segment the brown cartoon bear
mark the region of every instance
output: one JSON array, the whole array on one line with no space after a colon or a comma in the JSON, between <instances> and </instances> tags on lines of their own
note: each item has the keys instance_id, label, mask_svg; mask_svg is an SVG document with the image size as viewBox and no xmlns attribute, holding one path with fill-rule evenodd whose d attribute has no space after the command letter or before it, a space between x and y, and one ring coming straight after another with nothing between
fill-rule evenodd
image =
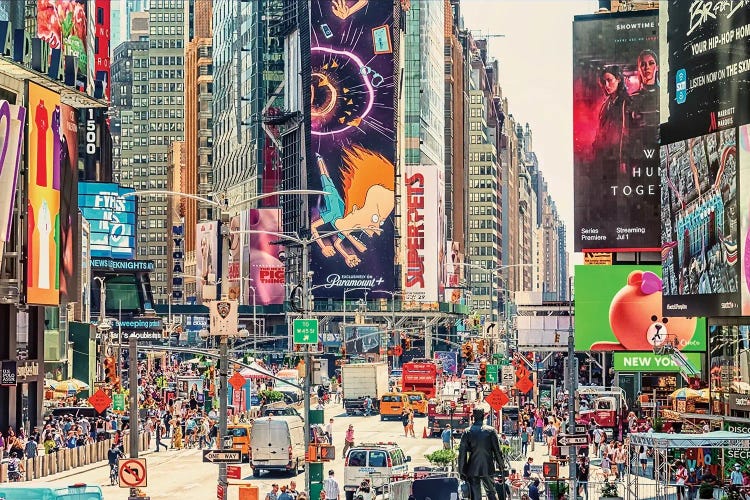
<instances>
[{"instance_id":1,"label":"brown cartoon bear","mask_svg":"<svg viewBox=\"0 0 750 500\"><path fill-rule=\"evenodd\" d=\"M697 325L697 318L675 317L662 317L662 282L660 277L654 273L636 270L630 273L626 285L612 298L609 314L610 326L618 342L598 342L592 345L591 350L598 351L652 351L654 347L669 342L679 349L683 349L692 339Z\"/></svg>"}]
</instances>

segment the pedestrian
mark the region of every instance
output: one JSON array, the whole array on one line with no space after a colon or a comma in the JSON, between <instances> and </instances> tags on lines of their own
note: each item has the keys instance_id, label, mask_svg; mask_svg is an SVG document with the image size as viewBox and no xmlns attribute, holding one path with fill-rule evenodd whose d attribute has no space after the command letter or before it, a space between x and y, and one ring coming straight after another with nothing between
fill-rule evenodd
<instances>
[{"instance_id":1,"label":"pedestrian","mask_svg":"<svg viewBox=\"0 0 750 500\"><path fill-rule=\"evenodd\" d=\"M292 500L297 500L299 493L296 489L296 481L294 480L290 480L289 486L287 490L287 493L291 496Z\"/></svg>"},{"instance_id":2,"label":"pedestrian","mask_svg":"<svg viewBox=\"0 0 750 500\"><path fill-rule=\"evenodd\" d=\"M410 436L415 438L414 423L414 416L413 411L409 410L408 413L408 428L409 434Z\"/></svg>"},{"instance_id":3,"label":"pedestrian","mask_svg":"<svg viewBox=\"0 0 750 500\"><path fill-rule=\"evenodd\" d=\"M528 448L529 436L527 428L524 424L521 427L521 436L520 434L521 442L521 454L523 455L527 455L528 453Z\"/></svg>"},{"instance_id":4,"label":"pedestrian","mask_svg":"<svg viewBox=\"0 0 750 500\"><path fill-rule=\"evenodd\" d=\"M372 403L371 399L369 395L366 395L364 401L364 416L366 417L370 416L371 412Z\"/></svg>"},{"instance_id":5,"label":"pedestrian","mask_svg":"<svg viewBox=\"0 0 750 500\"><path fill-rule=\"evenodd\" d=\"M346 453L349 448L353 447L354 443L354 428L352 424L350 424L345 434L345 442L344 447L342 453L342 457L346 458Z\"/></svg>"},{"instance_id":6,"label":"pedestrian","mask_svg":"<svg viewBox=\"0 0 750 500\"><path fill-rule=\"evenodd\" d=\"M638 457L641 466L642 472L645 476L647 470L648 456L645 447L642 445L639 450Z\"/></svg>"},{"instance_id":7,"label":"pedestrian","mask_svg":"<svg viewBox=\"0 0 750 500\"><path fill-rule=\"evenodd\" d=\"M700 483L697 472L694 467L689 470L688 477L686 482L687 490L687 496L688 500L696 500L697 496L698 487Z\"/></svg>"},{"instance_id":8,"label":"pedestrian","mask_svg":"<svg viewBox=\"0 0 750 500\"><path fill-rule=\"evenodd\" d=\"M323 491L325 495L325 500L338 500L340 492L340 487L334 476L334 470L329 470L328 474L328 478L324 482L323 487Z\"/></svg>"},{"instance_id":9,"label":"pedestrian","mask_svg":"<svg viewBox=\"0 0 750 500\"><path fill-rule=\"evenodd\" d=\"M154 428L156 444L156 448L155 452L159 452L161 447L163 446L165 450L169 450L167 444L162 442L162 438L165 437L166 432L164 426L162 422L159 418L154 418Z\"/></svg>"},{"instance_id":10,"label":"pedestrian","mask_svg":"<svg viewBox=\"0 0 750 500\"><path fill-rule=\"evenodd\" d=\"M441 437L443 445L443 449L448 450L453 450L453 435L451 425L447 424L445 428L441 433Z\"/></svg>"},{"instance_id":11,"label":"pedestrian","mask_svg":"<svg viewBox=\"0 0 750 500\"><path fill-rule=\"evenodd\" d=\"M286 485L282 485L280 488L281 493L278 496L278 500L293 500L291 496L288 492L288 489Z\"/></svg>"},{"instance_id":12,"label":"pedestrian","mask_svg":"<svg viewBox=\"0 0 750 500\"><path fill-rule=\"evenodd\" d=\"M326 433L328 438L328 442L333 445L333 438L332 434L333 430L333 425L334 419L330 417L329 422L326 426Z\"/></svg>"},{"instance_id":13,"label":"pedestrian","mask_svg":"<svg viewBox=\"0 0 750 500\"><path fill-rule=\"evenodd\" d=\"M579 461L578 466L576 472L576 478L578 483L578 487L577 489L579 498L585 495L585 500L588 500L588 485L590 469L589 468L589 460L585 457L581 457Z\"/></svg>"},{"instance_id":14,"label":"pedestrian","mask_svg":"<svg viewBox=\"0 0 750 500\"><path fill-rule=\"evenodd\" d=\"M274 483L273 482L271 491L266 494L265 500L278 500L278 494L279 488L278 484Z\"/></svg>"},{"instance_id":15,"label":"pedestrian","mask_svg":"<svg viewBox=\"0 0 750 500\"><path fill-rule=\"evenodd\" d=\"M533 457L528 457L527 461L524 465L523 470L523 478L527 479L531 477L531 469L533 461Z\"/></svg>"},{"instance_id":16,"label":"pedestrian","mask_svg":"<svg viewBox=\"0 0 750 500\"><path fill-rule=\"evenodd\" d=\"M743 485L743 476L741 471L741 467L739 463L735 463L732 471L730 475L730 483L733 485Z\"/></svg>"},{"instance_id":17,"label":"pedestrian","mask_svg":"<svg viewBox=\"0 0 750 500\"><path fill-rule=\"evenodd\" d=\"M38 454L38 445L35 439L30 437L25 444L25 456L28 458L35 458Z\"/></svg>"},{"instance_id":18,"label":"pedestrian","mask_svg":"<svg viewBox=\"0 0 750 500\"><path fill-rule=\"evenodd\" d=\"M540 500L539 492L539 488L540 480L536 477L530 485L529 484L528 495L530 500Z\"/></svg>"},{"instance_id":19,"label":"pedestrian","mask_svg":"<svg viewBox=\"0 0 750 500\"><path fill-rule=\"evenodd\" d=\"M681 461L677 461L676 465L675 478L676 490L677 496L677 500L686 500L685 496L685 485L687 481L688 477L688 472L684 465Z\"/></svg>"},{"instance_id":20,"label":"pedestrian","mask_svg":"<svg viewBox=\"0 0 750 500\"><path fill-rule=\"evenodd\" d=\"M408 437L409 433L409 429L408 428L409 424L409 420L408 413L406 408L403 408L401 416L401 420L404 432L404 437Z\"/></svg>"}]
</instances>

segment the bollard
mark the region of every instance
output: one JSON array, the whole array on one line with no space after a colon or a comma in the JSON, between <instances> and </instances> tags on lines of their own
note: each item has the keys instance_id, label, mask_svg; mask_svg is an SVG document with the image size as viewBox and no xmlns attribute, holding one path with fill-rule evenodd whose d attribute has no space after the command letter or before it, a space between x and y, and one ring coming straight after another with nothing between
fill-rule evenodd
<instances>
[{"instance_id":1,"label":"bollard","mask_svg":"<svg viewBox=\"0 0 750 500\"><path fill-rule=\"evenodd\" d=\"M71 449L70 456L70 462L69 469L77 468L79 466L80 460L80 455L79 451L80 451L78 447Z\"/></svg>"},{"instance_id":2,"label":"bollard","mask_svg":"<svg viewBox=\"0 0 750 500\"><path fill-rule=\"evenodd\" d=\"M38 456L33 459L34 477L35 479L38 478L42 477L41 471L42 471L41 465L43 457Z\"/></svg>"},{"instance_id":3,"label":"bollard","mask_svg":"<svg viewBox=\"0 0 750 500\"><path fill-rule=\"evenodd\" d=\"M61 450L59 450L51 455L50 456L50 475L56 474L58 471L58 465L60 459L61 461L61 454L62 454Z\"/></svg>"},{"instance_id":4,"label":"bollard","mask_svg":"<svg viewBox=\"0 0 750 500\"><path fill-rule=\"evenodd\" d=\"M24 480L27 481L31 481L33 478L33 459L25 459L24 468Z\"/></svg>"},{"instance_id":5,"label":"bollard","mask_svg":"<svg viewBox=\"0 0 750 500\"><path fill-rule=\"evenodd\" d=\"M7 465L8 464L4 463L0 465L0 483L3 483L8 481L7 472Z\"/></svg>"}]
</instances>

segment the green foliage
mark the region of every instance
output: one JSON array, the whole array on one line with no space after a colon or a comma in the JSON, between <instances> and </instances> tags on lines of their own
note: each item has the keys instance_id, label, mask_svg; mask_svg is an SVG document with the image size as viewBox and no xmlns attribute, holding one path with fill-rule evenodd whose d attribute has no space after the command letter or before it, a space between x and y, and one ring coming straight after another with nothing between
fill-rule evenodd
<instances>
[{"instance_id":1,"label":"green foliage","mask_svg":"<svg viewBox=\"0 0 750 500\"><path fill-rule=\"evenodd\" d=\"M601 488L600 494L600 498L616 498L620 496L618 490L617 483L608 481L605 481Z\"/></svg>"},{"instance_id":2,"label":"green foliage","mask_svg":"<svg viewBox=\"0 0 750 500\"><path fill-rule=\"evenodd\" d=\"M663 419L660 417L656 417L653 422L653 428L654 432L662 432L664 424Z\"/></svg>"},{"instance_id":3,"label":"green foliage","mask_svg":"<svg viewBox=\"0 0 750 500\"><path fill-rule=\"evenodd\" d=\"M260 399L265 398L266 402L269 403L279 401L283 401L284 399L283 393L279 391L269 390L264 390L259 392Z\"/></svg>"},{"instance_id":4,"label":"green foliage","mask_svg":"<svg viewBox=\"0 0 750 500\"><path fill-rule=\"evenodd\" d=\"M457 457L457 453L453 450L440 449L428 454L424 455L427 460L433 465L438 466L445 466L452 465L456 461Z\"/></svg>"}]
</instances>

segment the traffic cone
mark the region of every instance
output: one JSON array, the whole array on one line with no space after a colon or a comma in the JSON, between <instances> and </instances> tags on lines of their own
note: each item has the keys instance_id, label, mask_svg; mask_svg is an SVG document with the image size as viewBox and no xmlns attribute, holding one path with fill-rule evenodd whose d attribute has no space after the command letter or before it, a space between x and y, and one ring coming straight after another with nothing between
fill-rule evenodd
<instances>
[{"instance_id":1,"label":"traffic cone","mask_svg":"<svg viewBox=\"0 0 750 500\"><path fill-rule=\"evenodd\" d=\"M427 428L426 425L423 429L423 433L422 438L428 438Z\"/></svg>"}]
</instances>

